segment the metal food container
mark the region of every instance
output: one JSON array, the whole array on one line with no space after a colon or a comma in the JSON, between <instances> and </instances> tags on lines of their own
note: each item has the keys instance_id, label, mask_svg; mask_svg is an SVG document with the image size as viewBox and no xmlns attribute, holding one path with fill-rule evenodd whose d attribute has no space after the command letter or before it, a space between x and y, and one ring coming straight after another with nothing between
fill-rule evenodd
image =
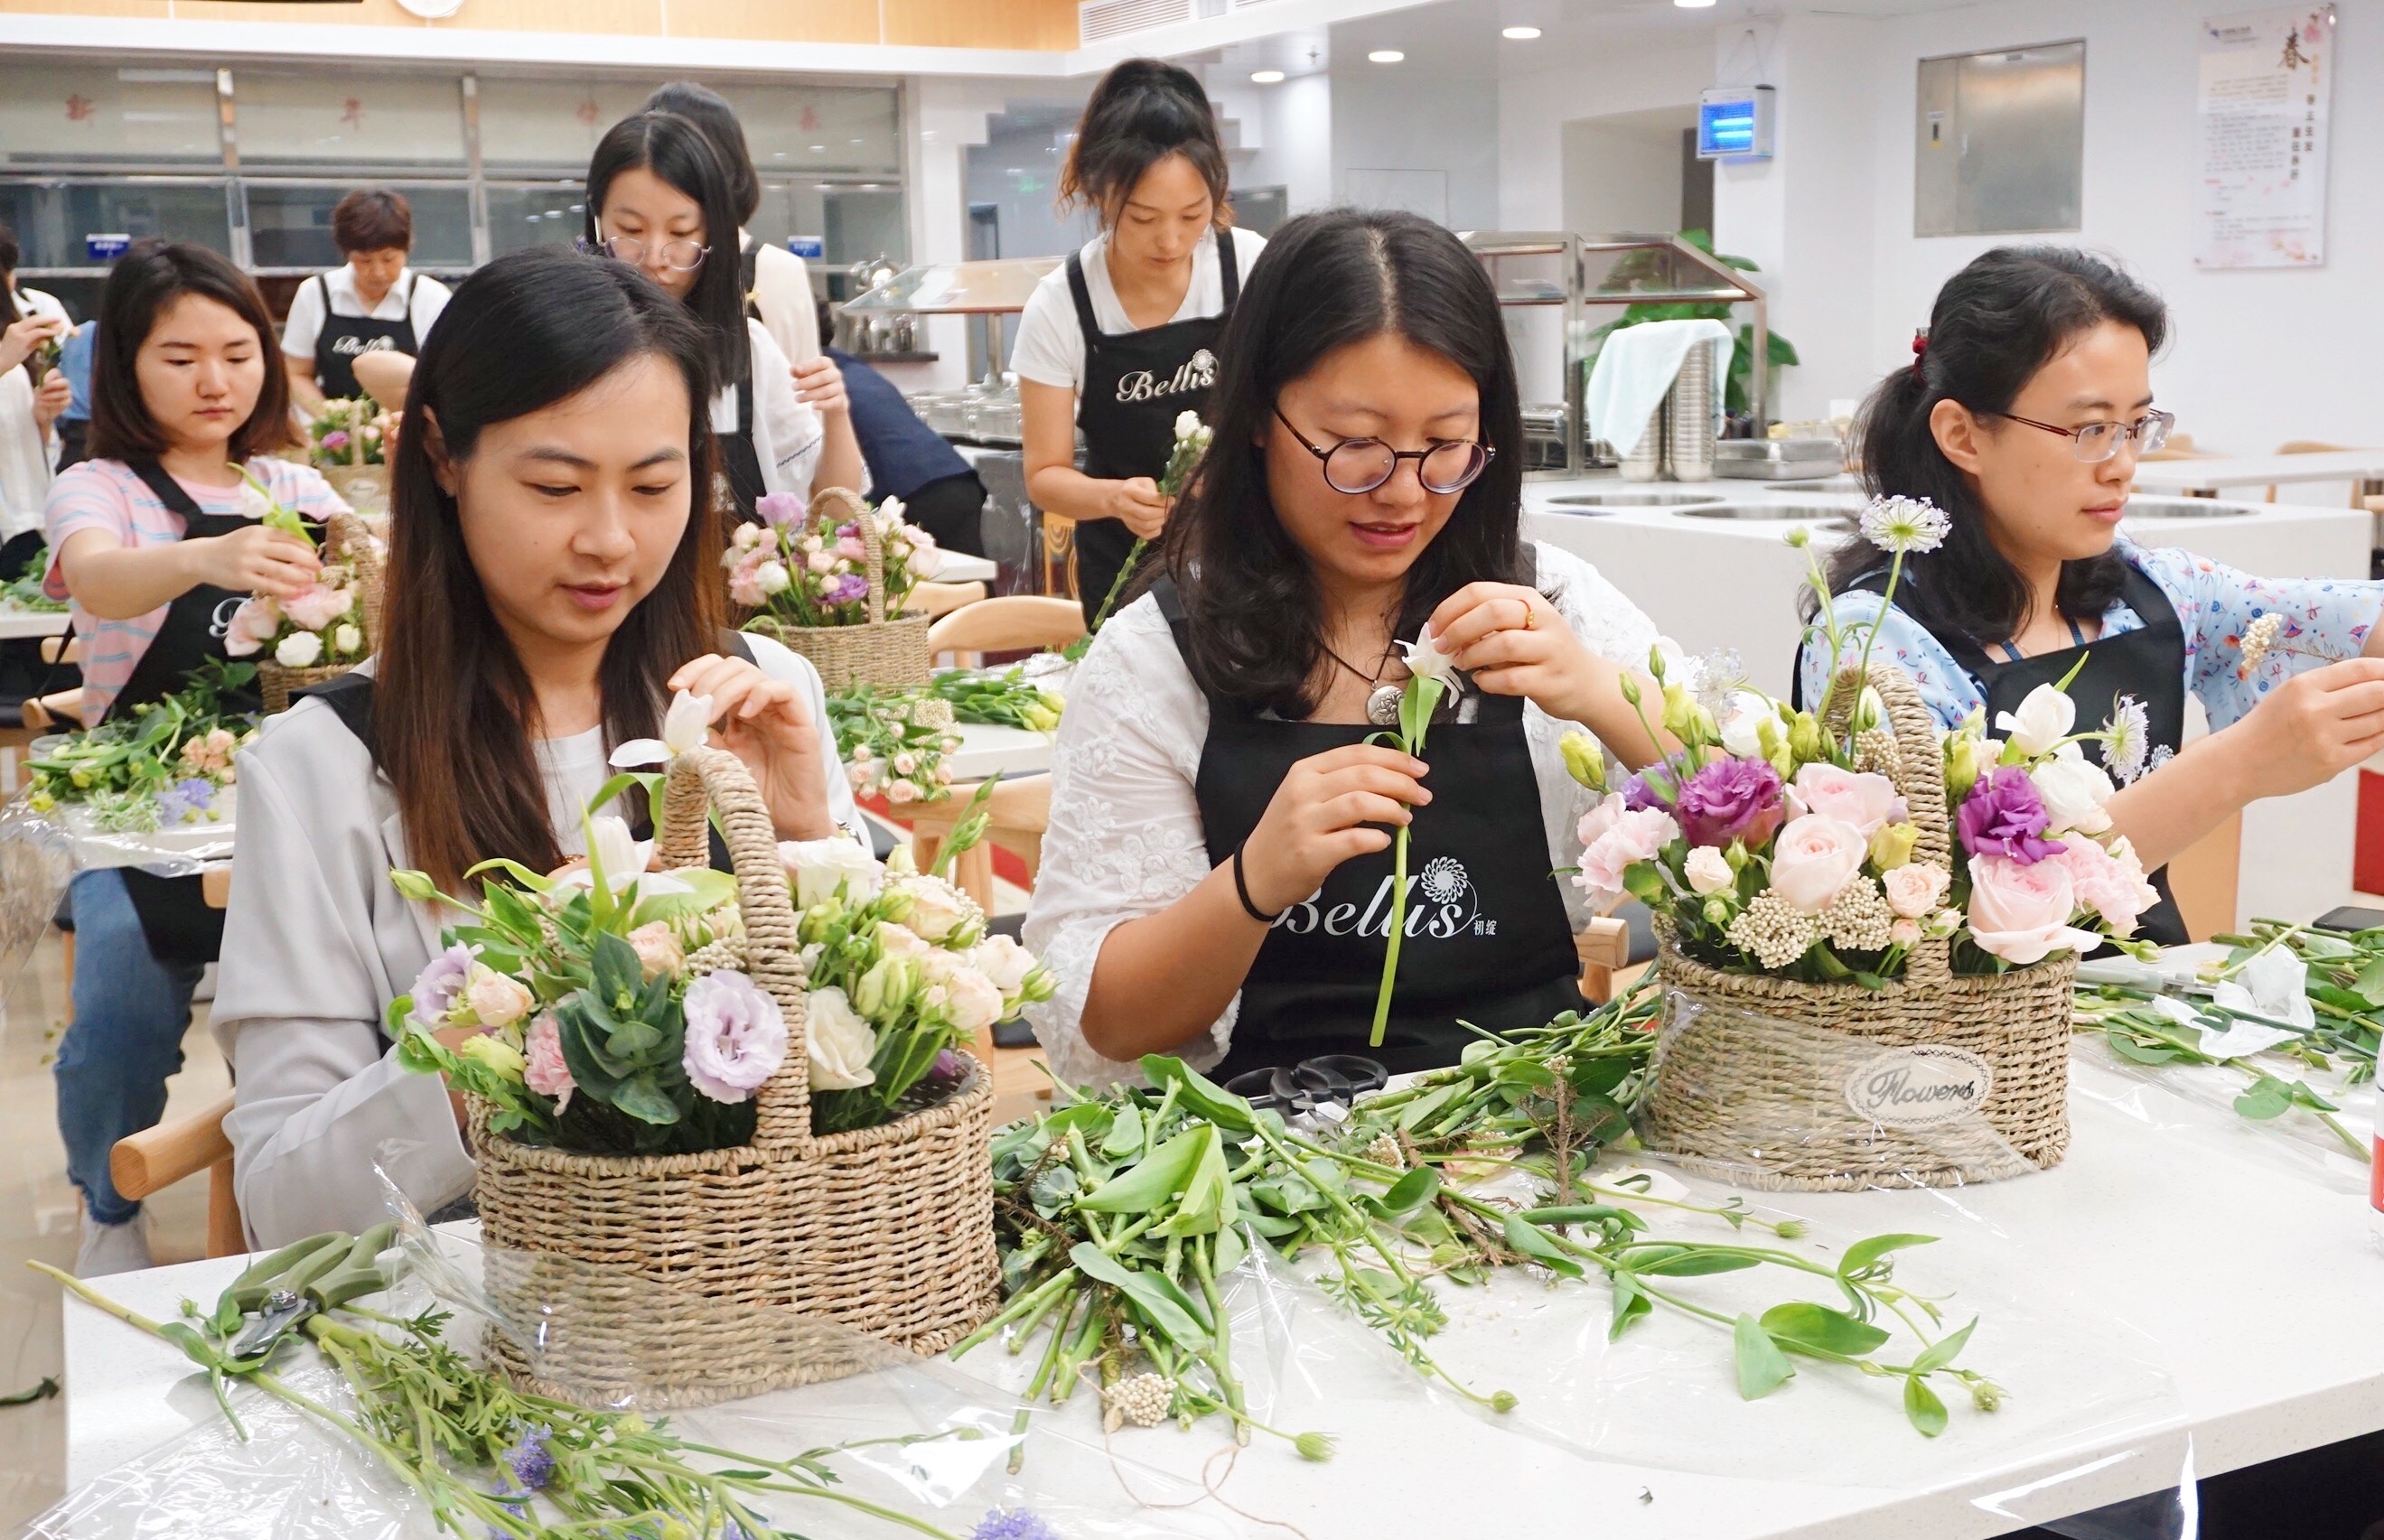
<instances>
[{"instance_id":1,"label":"metal food container","mask_svg":"<svg viewBox=\"0 0 2384 1540\"><path fill-rule=\"evenodd\" d=\"M1845 468L1841 446L1833 439L1724 440L1714 445L1713 475L1723 478L1774 480L1818 479L1840 474Z\"/></svg>"}]
</instances>

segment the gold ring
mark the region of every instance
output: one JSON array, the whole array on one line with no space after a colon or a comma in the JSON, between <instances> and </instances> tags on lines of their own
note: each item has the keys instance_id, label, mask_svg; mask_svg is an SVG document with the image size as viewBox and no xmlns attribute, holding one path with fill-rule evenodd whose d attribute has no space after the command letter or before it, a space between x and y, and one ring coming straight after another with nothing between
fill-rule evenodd
<instances>
[{"instance_id":1,"label":"gold ring","mask_svg":"<svg viewBox=\"0 0 2384 1540\"><path fill-rule=\"evenodd\" d=\"M1528 631L1536 629L1536 609L1526 602L1525 614L1522 628Z\"/></svg>"}]
</instances>

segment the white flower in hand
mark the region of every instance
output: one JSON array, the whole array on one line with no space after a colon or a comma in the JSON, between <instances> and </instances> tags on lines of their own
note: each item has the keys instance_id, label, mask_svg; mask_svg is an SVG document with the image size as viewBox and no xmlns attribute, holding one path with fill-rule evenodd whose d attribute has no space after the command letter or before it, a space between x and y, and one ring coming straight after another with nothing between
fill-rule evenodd
<instances>
[{"instance_id":1,"label":"white flower in hand","mask_svg":"<svg viewBox=\"0 0 2384 1540\"><path fill-rule=\"evenodd\" d=\"M2073 701L2052 684L2041 684L2028 694L2018 712L1999 712L1994 725L2030 759L2051 752L2072 731L2077 709Z\"/></svg>"},{"instance_id":2,"label":"white flower in hand","mask_svg":"<svg viewBox=\"0 0 2384 1540\"><path fill-rule=\"evenodd\" d=\"M275 649L275 661L283 667L295 669L312 666L319 660L323 652L323 639L314 631L294 631L283 639Z\"/></svg>"},{"instance_id":3,"label":"white flower in hand","mask_svg":"<svg viewBox=\"0 0 2384 1540\"><path fill-rule=\"evenodd\" d=\"M666 763L680 754L704 744L713 713L714 701L710 695L695 696L684 690L677 691L666 714L661 739L639 739L623 743L615 750L609 762L615 768L628 768Z\"/></svg>"},{"instance_id":4,"label":"white flower in hand","mask_svg":"<svg viewBox=\"0 0 2384 1540\"><path fill-rule=\"evenodd\" d=\"M1447 683L1456 683L1456 667L1454 654L1441 651L1430 628L1426 626L1415 642L1398 641L1404 660L1411 674L1420 678L1430 678Z\"/></svg>"}]
</instances>

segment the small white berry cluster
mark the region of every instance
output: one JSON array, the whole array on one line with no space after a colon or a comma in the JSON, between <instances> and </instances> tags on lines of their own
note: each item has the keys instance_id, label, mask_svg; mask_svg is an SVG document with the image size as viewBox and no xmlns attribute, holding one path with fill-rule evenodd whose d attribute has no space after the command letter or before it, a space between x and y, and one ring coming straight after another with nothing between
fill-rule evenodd
<instances>
[{"instance_id":1,"label":"small white berry cluster","mask_svg":"<svg viewBox=\"0 0 2384 1540\"><path fill-rule=\"evenodd\" d=\"M1173 1381L1156 1372L1129 1376L1101 1389L1104 1409L1113 1416L1140 1428L1155 1427L1166 1419L1173 1402L1174 1387Z\"/></svg>"}]
</instances>

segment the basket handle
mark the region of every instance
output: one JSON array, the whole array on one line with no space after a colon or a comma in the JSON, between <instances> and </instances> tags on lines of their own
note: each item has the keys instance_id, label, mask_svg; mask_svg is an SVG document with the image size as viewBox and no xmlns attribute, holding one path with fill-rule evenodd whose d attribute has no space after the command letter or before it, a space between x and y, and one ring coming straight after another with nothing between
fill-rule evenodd
<instances>
[{"instance_id":1,"label":"basket handle","mask_svg":"<svg viewBox=\"0 0 2384 1540\"><path fill-rule=\"evenodd\" d=\"M1834 738L1845 731L1866 684L1878 691L1898 748L1898 787L1918 833L1912 859L1952 872L1956 853L1943 776L1943 752L1935 721L1908 674L1890 664L1873 663L1867 671L1849 667L1838 676L1823 728ZM1914 948L1907 977L1916 984L1941 985L1951 978L1949 939L1926 938Z\"/></svg>"},{"instance_id":2,"label":"basket handle","mask_svg":"<svg viewBox=\"0 0 2384 1540\"><path fill-rule=\"evenodd\" d=\"M683 751L671 762L665 782L658 848L665 869L704 865L708 858L707 816L716 807L736 878L746 939L748 974L788 1012L788 1048L783 1063L757 1093L756 1145L788 1146L811 1139L805 978L800 957L796 916L771 814L741 761L726 751L702 746Z\"/></svg>"},{"instance_id":3,"label":"basket handle","mask_svg":"<svg viewBox=\"0 0 2384 1540\"><path fill-rule=\"evenodd\" d=\"M381 599L384 580L384 565L368 529L360 515L350 510L331 514L326 520L325 554L354 562L357 584L364 596L361 624L366 640L365 652L367 656L376 651L379 640Z\"/></svg>"},{"instance_id":4,"label":"basket handle","mask_svg":"<svg viewBox=\"0 0 2384 1540\"><path fill-rule=\"evenodd\" d=\"M824 499L837 499L845 504L861 528L864 548L864 572L867 582L867 621L871 626L882 625L886 617L886 583L882 536L867 504L855 491L840 487L830 487L815 492L811 503L815 509Z\"/></svg>"}]
</instances>

